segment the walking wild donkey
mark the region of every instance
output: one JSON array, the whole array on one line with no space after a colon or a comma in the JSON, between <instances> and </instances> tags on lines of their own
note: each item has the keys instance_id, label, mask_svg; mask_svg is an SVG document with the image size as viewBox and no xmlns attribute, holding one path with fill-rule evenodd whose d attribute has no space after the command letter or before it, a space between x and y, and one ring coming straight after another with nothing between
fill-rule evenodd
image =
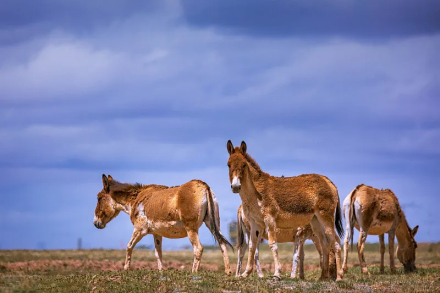
<instances>
[{"instance_id":1,"label":"walking wild donkey","mask_svg":"<svg viewBox=\"0 0 440 293\"><path fill-rule=\"evenodd\" d=\"M148 185L121 183L109 176L102 175L103 188L98 194L98 201L95 211L94 225L101 230L123 210L129 215L134 227L133 235L127 247L124 270L130 269L132 251L136 244L147 234L154 234L155 252L159 270L163 270L162 259L162 237L171 238L183 238L188 236L194 251L194 259L192 271L197 272L200 264L203 248L199 240L198 231L204 221L218 243L223 255L225 271L228 275L232 274L227 253L226 245L232 246L220 232L219 208L215 195L204 181L192 180L180 186L170 187L159 185Z\"/></svg>"},{"instance_id":2,"label":"walking wild donkey","mask_svg":"<svg viewBox=\"0 0 440 293\"><path fill-rule=\"evenodd\" d=\"M394 251L394 238L397 237L398 244L397 253L398 258L403 265L405 272L410 272L416 270L415 263L417 243L414 238L418 230L418 225L413 229L410 228L396 196L390 189L381 190L362 184L356 187L345 199L343 203L343 210L346 226L347 233L344 242L344 256L343 269L347 272L348 244L350 238L353 245L353 227L360 231L359 240L357 246L360 265L362 273L368 274L368 270L366 264L364 256L364 248L367 235L379 235L381 259L380 272L384 273L384 255L385 251L384 234L388 232L388 240L391 272L395 274Z\"/></svg>"},{"instance_id":3,"label":"walking wild donkey","mask_svg":"<svg viewBox=\"0 0 440 293\"><path fill-rule=\"evenodd\" d=\"M247 148L246 143L242 142L240 147L234 147L232 143L228 140L227 147L229 155L228 166L232 192L240 195L245 217L249 220L250 228L249 255L246 269L241 277L247 277L253 270L255 251L265 228L268 233L269 245L273 254L275 265L274 278L280 278L280 265L277 247L277 229L296 229L311 223L313 230L320 240L323 255L321 279L329 279L329 252L334 247L337 266L337 280L341 280L343 273L341 267L341 251L340 240L335 233L335 227L342 238L343 232L342 219L338 194L336 186L325 176L314 174L309 174L292 177L276 177L262 171L254 159L246 152Z\"/></svg>"}]
</instances>

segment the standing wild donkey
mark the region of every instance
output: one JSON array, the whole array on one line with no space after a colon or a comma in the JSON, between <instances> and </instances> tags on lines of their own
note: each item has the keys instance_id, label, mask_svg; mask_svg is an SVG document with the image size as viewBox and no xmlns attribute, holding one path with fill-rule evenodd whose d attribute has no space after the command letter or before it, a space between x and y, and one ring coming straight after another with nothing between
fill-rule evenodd
<instances>
[{"instance_id":1,"label":"standing wild donkey","mask_svg":"<svg viewBox=\"0 0 440 293\"><path fill-rule=\"evenodd\" d=\"M364 254L364 247L367 235L379 235L381 259L380 271L384 273L384 255L385 251L384 234L388 233L389 250L390 258L390 268L392 273L396 272L394 261L394 239L397 235L398 246L397 251L397 255L400 261L404 266L405 272L415 271L415 263L417 243L414 238L418 229L418 225L413 229L409 228L406 218L394 193L389 189L381 190L362 184L356 187L345 199L343 203L343 207L347 233L344 242L344 255L343 270L347 271L348 246L349 238L353 244L353 227L360 231L359 240L357 246L359 259L362 272L368 275Z\"/></svg>"},{"instance_id":2,"label":"standing wild donkey","mask_svg":"<svg viewBox=\"0 0 440 293\"><path fill-rule=\"evenodd\" d=\"M329 252L334 247L337 264L337 280L341 280L343 273L341 267L341 250L340 241L335 232L335 225L339 235L343 235L342 219L338 194L336 186L325 176L314 174L309 174L292 177L276 177L262 171L258 164L246 151L247 147L243 140L240 147L234 147L229 139L227 149L230 156L228 161L229 175L232 192L240 194L244 213L250 224L250 237L248 261L246 269L242 276L246 277L252 272L255 250L265 228L268 233L269 245L273 253L275 265L274 278L280 278L280 265L277 248L277 229L295 229L311 223L313 230L320 240L323 255L321 279L329 278Z\"/></svg>"},{"instance_id":3,"label":"standing wild donkey","mask_svg":"<svg viewBox=\"0 0 440 293\"><path fill-rule=\"evenodd\" d=\"M132 251L136 244L147 234L154 234L155 252L158 264L158 269L162 271L162 237L171 238L183 238L188 236L194 249L194 261L192 271L198 272L203 249L198 236L198 230L204 222L219 243L223 256L226 274L231 275L226 245L232 246L220 232L219 208L215 195L204 181L192 180L180 186L170 187L159 185L146 185L121 183L114 180L109 174L108 178L103 174L103 189L98 194L98 201L95 212L94 225L101 230L122 211L128 213L134 226L134 231L131 239L127 247L125 264L124 269L128 270L130 267Z\"/></svg>"},{"instance_id":4,"label":"standing wild donkey","mask_svg":"<svg viewBox=\"0 0 440 293\"><path fill-rule=\"evenodd\" d=\"M277 229L276 233L278 243L294 242L294 249L291 278L297 278L298 264L299 261L299 278L304 280L304 244L306 239L311 239L313 242L320 256L320 262L322 262L322 256L319 239L313 232L310 224L305 225L307 226L296 229ZM250 239L250 225L243 212L242 205L240 205L237 212L237 229L238 233L237 242L238 257L237 262L236 277L239 277L241 272L242 262L247 246L245 235L248 240ZM255 256L256 269L259 277L264 277L259 260L259 245L257 245ZM267 240L268 237L265 229L262 234L262 238Z\"/></svg>"}]
</instances>

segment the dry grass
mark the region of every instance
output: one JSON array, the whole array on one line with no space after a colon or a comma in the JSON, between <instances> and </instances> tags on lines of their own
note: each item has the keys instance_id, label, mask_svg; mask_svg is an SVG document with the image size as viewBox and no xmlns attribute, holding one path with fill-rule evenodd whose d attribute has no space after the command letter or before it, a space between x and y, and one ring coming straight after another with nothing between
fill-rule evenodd
<instances>
[{"instance_id":1,"label":"dry grass","mask_svg":"<svg viewBox=\"0 0 440 293\"><path fill-rule=\"evenodd\" d=\"M319 281L318 255L312 246L306 246L306 281L288 279L290 274L292 251L292 245L279 245L280 256L283 263L283 280L274 282L270 277L273 267L271 254L266 245L262 245L260 257L267 278L259 279L254 273L249 279L238 279L226 276L223 269L221 253L216 249L205 249L202 260L201 272L195 274L191 274L192 251L165 251L163 256L167 270L163 272L157 272L154 251L148 250L136 250L133 254L133 270L127 273L122 270L125 252L120 250L84 250L30 251L26 250L0 251L0 292L179 292L262 292L283 291L302 292L346 291L357 292L361 291L374 292L440 292L440 243L435 244L420 244L417 256L417 272L412 274L404 274L400 265L397 274L391 275L388 267L384 274L380 274L378 265L380 261L378 244L368 244L366 248L366 258L371 275L369 277L360 274L356 251L351 252L349 256L350 271L341 282ZM236 255L231 253L230 260L233 265L236 261ZM386 265L390 262L386 253Z\"/></svg>"}]
</instances>

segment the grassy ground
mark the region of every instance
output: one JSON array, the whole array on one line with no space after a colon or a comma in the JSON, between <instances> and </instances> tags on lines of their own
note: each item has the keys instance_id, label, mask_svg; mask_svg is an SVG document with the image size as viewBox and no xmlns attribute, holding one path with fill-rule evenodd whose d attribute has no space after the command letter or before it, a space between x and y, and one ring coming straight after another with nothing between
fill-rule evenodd
<instances>
[{"instance_id":1,"label":"grassy ground","mask_svg":"<svg viewBox=\"0 0 440 293\"><path fill-rule=\"evenodd\" d=\"M205 249L200 272L196 274L191 273L192 251L164 251L163 256L166 271L158 272L154 252L149 250L135 250L133 254L133 270L128 272L122 270L125 252L120 250L86 250L30 251L26 250L0 251L0 292L169 292L254 292L293 291L322 292L326 291L375 292L440 292L440 244L420 244L417 253L417 273L405 274L399 264L397 274L391 275L387 266L384 274L379 273L380 254L378 244L367 244L365 255L371 275L366 277L360 273L356 251L349 254L349 272L341 282L319 281L318 255L312 246L306 246L306 281L290 280L292 245L279 245L280 256L283 263L283 277L281 281L275 281L270 278L273 271L272 256L266 245L262 245L260 256L266 278L260 279L254 274L245 280L225 275L220 250ZM236 255L230 252L230 260L235 270ZM389 257L386 252L386 266L389 262Z\"/></svg>"}]
</instances>

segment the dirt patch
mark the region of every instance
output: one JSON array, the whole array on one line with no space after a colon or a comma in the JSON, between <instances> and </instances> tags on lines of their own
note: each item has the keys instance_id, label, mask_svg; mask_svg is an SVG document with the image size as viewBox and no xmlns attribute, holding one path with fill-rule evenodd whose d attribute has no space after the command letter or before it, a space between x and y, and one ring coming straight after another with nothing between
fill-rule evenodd
<instances>
[{"instance_id":1,"label":"dirt patch","mask_svg":"<svg viewBox=\"0 0 440 293\"><path fill-rule=\"evenodd\" d=\"M23 271L46 271L51 270L74 271L80 270L111 271L119 271L123 270L124 262L120 261L102 260L104 261L90 260L42 260L38 261L28 261L20 262L0 263L0 272ZM164 269L188 270L192 270L192 264L186 262L174 261L163 261ZM133 270L157 270L157 262L139 261L133 261L131 268ZM203 264L202 262L200 269L203 270L214 271L223 270L223 265L213 264ZM261 264L262 270L266 272L273 272L275 266L271 263ZM424 268L440 267L440 264L417 264L417 267ZM305 265L305 271L319 270L319 265ZM282 271L287 272L291 271L291 264L282 264ZM231 270L235 273L236 266L235 264L231 264ZM360 266L357 264L349 264L348 267L355 267ZM244 272L245 263L242 270Z\"/></svg>"}]
</instances>

